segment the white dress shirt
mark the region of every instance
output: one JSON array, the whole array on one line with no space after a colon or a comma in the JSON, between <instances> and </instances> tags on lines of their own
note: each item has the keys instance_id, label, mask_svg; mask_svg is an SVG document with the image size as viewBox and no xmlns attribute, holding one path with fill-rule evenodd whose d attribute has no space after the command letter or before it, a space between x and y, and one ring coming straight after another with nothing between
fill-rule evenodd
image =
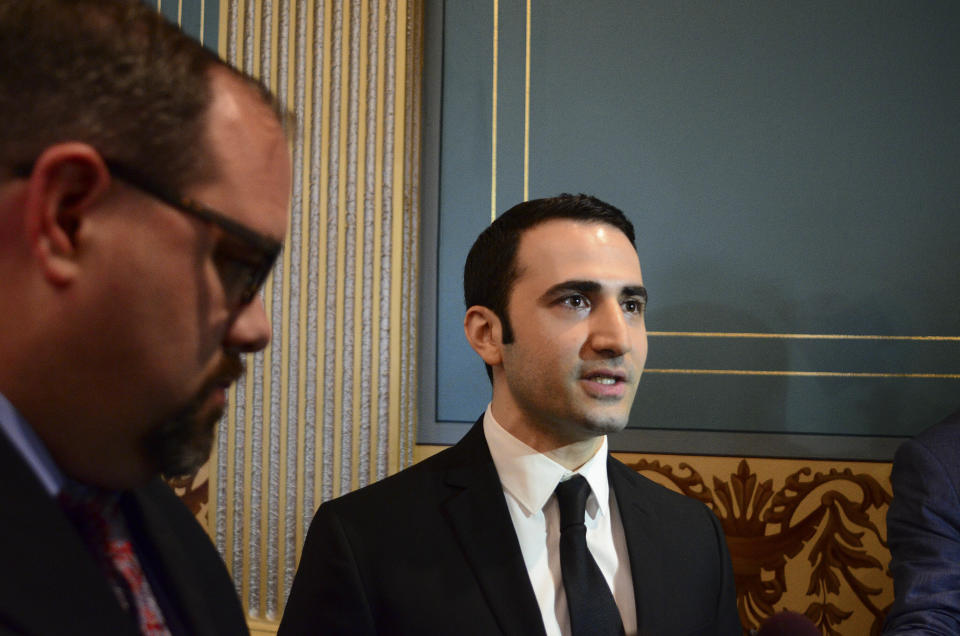
<instances>
[{"instance_id":1,"label":"white dress shirt","mask_svg":"<svg viewBox=\"0 0 960 636\"><path fill-rule=\"evenodd\" d=\"M484 416L483 429L496 468L503 487L507 505L548 636L562 636L571 634L570 621L562 579L559 550L559 512L554 490L559 483L575 474L553 460L529 447L500 426L488 406ZM575 472L587 479L592 491L587 500L585 518L587 545L612 591L627 636L637 633L636 607L626 540L614 493L609 487L607 473L607 441L605 435L601 446L592 458Z\"/></svg>"}]
</instances>

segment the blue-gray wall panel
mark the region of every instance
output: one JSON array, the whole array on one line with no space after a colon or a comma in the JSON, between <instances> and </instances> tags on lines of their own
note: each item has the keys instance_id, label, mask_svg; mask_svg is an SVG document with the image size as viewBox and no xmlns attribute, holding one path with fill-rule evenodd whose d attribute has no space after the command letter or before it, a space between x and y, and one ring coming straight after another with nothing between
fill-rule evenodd
<instances>
[{"instance_id":1,"label":"blue-gray wall panel","mask_svg":"<svg viewBox=\"0 0 960 636\"><path fill-rule=\"evenodd\" d=\"M622 207L635 223L644 278L651 293L647 327L660 332L712 332L718 337L651 336L648 372L641 385L629 427L668 430L735 432L871 438L912 436L960 403L960 275L960 67L960 4L945 0L922 2L675 2L671 0L573 2L531 1L530 197L584 190ZM491 178L494 3L431 2L427 11L444 14L441 50L428 44L427 55L443 54L440 77L427 78L426 91L442 91L439 107L425 116L443 118L438 143L425 149L426 161L439 161L438 197L425 196L426 223L439 223L435 267L437 274L436 312L425 318L427 349L435 353L435 385L423 388L421 441L445 441L477 416L490 396L482 365L463 340L461 275L464 258L474 237L489 223L492 195L499 213L522 199L525 1L503 0L499 3L496 183ZM876 339L800 338L804 335L872 336ZM771 454L793 453L788 443L769 446Z\"/></svg>"},{"instance_id":2,"label":"blue-gray wall panel","mask_svg":"<svg viewBox=\"0 0 960 636\"><path fill-rule=\"evenodd\" d=\"M209 49L216 52L218 47L219 27L219 10L220 0L141 0L146 5L160 10L163 15L170 21L174 23L179 23L184 32L199 40Z\"/></svg>"}]
</instances>

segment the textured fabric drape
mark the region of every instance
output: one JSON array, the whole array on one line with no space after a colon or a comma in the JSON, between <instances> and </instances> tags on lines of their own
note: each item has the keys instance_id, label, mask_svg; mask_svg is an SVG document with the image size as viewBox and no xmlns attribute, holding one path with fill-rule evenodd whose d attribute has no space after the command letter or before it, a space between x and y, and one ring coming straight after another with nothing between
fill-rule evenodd
<instances>
[{"instance_id":1,"label":"textured fabric drape","mask_svg":"<svg viewBox=\"0 0 960 636\"><path fill-rule=\"evenodd\" d=\"M290 113L288 124L294 170L291 228L281 257L262 294L274 327L270 348L248 360L247 376L238 384L220 429L211 471L209 522L213 539L227 563L251 619L277 620L283 609L309 522L319 503L391 474L411 463L414 438L415 317L417 285L421 7L418 0L223 0L220 5L219 51L225 59L264 80Z\"/></svg>"}]
</instances>

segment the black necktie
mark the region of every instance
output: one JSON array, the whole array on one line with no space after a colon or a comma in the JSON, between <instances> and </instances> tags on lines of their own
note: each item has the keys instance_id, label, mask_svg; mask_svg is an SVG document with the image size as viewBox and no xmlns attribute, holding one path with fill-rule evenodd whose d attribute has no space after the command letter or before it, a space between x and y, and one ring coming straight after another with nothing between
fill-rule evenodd
<instances>
[{"instance_id":1,"label":"black necktie","mask_svg":"<svg viewBox=\"0 0 960 636\"><path fill-rule=\"evenodd\" d=\"M587 547L584 520L585 504L591 490L586 480L580 474L560 483L555 490L560 512L560 548L561 570L569 611L573 636L623 635L624 631L620 615L611 592L599 568Z\"/></svg>"}]
</instances>

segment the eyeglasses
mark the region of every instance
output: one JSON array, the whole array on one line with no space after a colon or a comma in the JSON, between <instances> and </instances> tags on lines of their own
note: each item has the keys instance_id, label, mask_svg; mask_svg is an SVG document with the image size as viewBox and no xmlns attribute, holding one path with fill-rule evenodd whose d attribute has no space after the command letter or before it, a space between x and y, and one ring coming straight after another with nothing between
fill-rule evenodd
<instances>
[{"instance_id":1,"label":"eyeglasses","mask_svg":"<svg viewBox=\"0 0 960 636\"><path fill-rule=\"evenodd\" d=\"M282 248L282 244L220 213L157 183L136 170L117 161L105 160L107 166L113 176L183 213L216 226L224 231L224 238L233 239L220 241L215 249L213 258L223 285L228 306L239 307L250 303L261 288ZM15 168L16 175L23 177L29 176L33 165L28 165Z\"/></svg>"},{"instance_id":2,"label":"eyeglasses","mask_svg":"<svg viewBox=\"0 0 960 636\"><path fill-rule=\"evenodd\" d=\"M221 241L215 249L214 257L229 306L243 306L252 301L262 286L281 250L281 243L195 201L160 185L136 171L118 162L107 160L106 165L114 176L184 213L217 226L235 241Z\"/></svg>"}]
</instances>

